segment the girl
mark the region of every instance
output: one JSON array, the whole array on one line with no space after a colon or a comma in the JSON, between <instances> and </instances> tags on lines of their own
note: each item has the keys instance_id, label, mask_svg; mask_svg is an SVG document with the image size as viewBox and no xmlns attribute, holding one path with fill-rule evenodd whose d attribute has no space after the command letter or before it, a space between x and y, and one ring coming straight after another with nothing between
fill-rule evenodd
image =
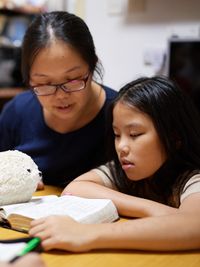
<instances>
[{"instance_id":1,"label":"girl","mask_svg":"<svg viewBox=\"0 0 200 267\"><path fill-rule=\"evenodd\" d=\"M117 249L164 250L180 250L200 248L200 189L200 138L199 115L190 100L170 81L163 77L154 77L152 78L142 78L128 84L121 89L117 98L112 105L110 137L109 143L110 151L113 161L104 166L92 170L76 179L65 188L63 194L67 193L92 198L111 198L116 206L120 215L133 218L124 222L118 222L110 224L86 225L78 223L70 218L53 216L37 220L32 223L31 235L42 237L42 244L46 250L56 248L74 251L85 251L94 249L110 248Z\"/></svg>"},{"instance_id":2,"label":"girl","mask_svg":"<svg viewBox=\"0 0 200 267\"><path fill-rule=\"evenodd\" d=\"M38 166L43 175L43 183L64 186L81 174L107 161L105 153L105 119L107 107L111 101L116 96L117 92L94 81L99 77L102 81L102 69L96 53L92 37L88 27L82 19L66 12L57 11L38 15L29 27L24 37L22 48L22 72L25 83L31 89L19 95L6 105L0 116L0 151L17 149L31 156Z\"/></svg>"}]
</instances>

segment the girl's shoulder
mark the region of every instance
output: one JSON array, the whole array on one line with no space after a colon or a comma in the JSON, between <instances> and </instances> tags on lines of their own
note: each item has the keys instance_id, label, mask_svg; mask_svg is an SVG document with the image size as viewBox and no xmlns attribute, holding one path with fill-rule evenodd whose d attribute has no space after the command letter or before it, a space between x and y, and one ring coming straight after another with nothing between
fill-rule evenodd
<instances>
[{"instance_id":1,"label":"girl's shoulder","mask_svg":"<svg viewBox=\"0 0 200 267\"><path fill-rule=\"evenodd\" d=\"M186 183L183 188L180 198L180 202L181 202L188 196L193 193L195 193L200 192L200 170L196 170L194 173Z\"/></svg>"},{"instance_id":2,"label":"girl's shoulder","mask_svg":"<svg viewBox=\"0 0 200 267\"><path fill-rule=\"evenodd\" d=\"M109 166L108 162L107 164L105 164L91 170L93 171L100 177L104 185L104 186L114 189L114 188L116 189L114 185L113 179Z\"/></svg>"}]
</instances>

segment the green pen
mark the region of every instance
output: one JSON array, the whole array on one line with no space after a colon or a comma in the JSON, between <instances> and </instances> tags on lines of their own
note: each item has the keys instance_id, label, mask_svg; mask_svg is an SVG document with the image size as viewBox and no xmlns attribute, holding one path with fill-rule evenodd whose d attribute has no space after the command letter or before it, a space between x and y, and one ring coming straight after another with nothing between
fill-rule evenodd
<instances>
[{"instance_id":1,"label":"green pen","mask_svg":"<svg viewBox=\"0 0 200 267\"><path fill-rule=\"evenodd\" d=\"M10 263L14 262L16 260L22 256L26 255L28 253L33 250L40 244L41 240L40 238L36 237L32 239L31 239L22 250L22 251L17 254L14 258L10 260Z\"/></svg>"}]
</instances>

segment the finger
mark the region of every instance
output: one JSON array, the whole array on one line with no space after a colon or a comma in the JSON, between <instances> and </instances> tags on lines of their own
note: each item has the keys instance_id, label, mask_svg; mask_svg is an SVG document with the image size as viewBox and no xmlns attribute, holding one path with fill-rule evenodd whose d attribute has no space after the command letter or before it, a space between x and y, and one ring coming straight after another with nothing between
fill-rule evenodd
<instances>
[{"instance_id":1,"label":"finger","mask_svg":"<svg viewBox=\"0 0 200 267\"><path fill-rule=\"evenodd\" d=\"M35 236L41 233L42 231L43 233L46 229L45 224L40 224L35 226L34 226L30 228L29 233L31 236Z\"/></svg>"},{"instance_id":2,"label":"finger","mask_svg":"<svg viewBox=\"0 0 200 267\"><path fill-rule=\"evenodd\" d=\"M43 239L41 244L45 252L46 251L53 249L57 249L60 248L56 246L56 243L53 238L50 237L48 238L44 240ZM62 246L61 249L63 249Z\"/></svg>"},{"instance_id":3,"label":"finger","mask_svg":"<svg viewBox=\"0 0 200 267\"><path fill-rule=\"evenodd\" d=\"M62 239L61 237L55 236L54 235L42 241L42 243L41 243L44 250L46 251L54 249L58 249L70 251L71 250L70 248L73 242L71 242L67 239L63 240Z\"/></svg>"},{"instance_id":4,"label":"finger","mask_svg":"<svg viewBox=\"0 0 200 267\"><path fill-rule=\"evenodd\" d=\"M44 218L36 219L31 221L30 226L33 227L39 225L43 223L45 223L46 217L42 217Z\"/></svg>"},{"instance_id":5,"label":"finger","mask_svg":"<svg viewBox=\"0 0 200 267\"><path fill-rule=\"evenodd\" d=\"M41 239L41 241L43 241L51 237L51 234L49 232L45 231L39 231L41 232L32 233L34 234L30 233L30 237L31 236L37 237ZM42 246L43 248L43 245Z\"/></svg>"}]
</instances>

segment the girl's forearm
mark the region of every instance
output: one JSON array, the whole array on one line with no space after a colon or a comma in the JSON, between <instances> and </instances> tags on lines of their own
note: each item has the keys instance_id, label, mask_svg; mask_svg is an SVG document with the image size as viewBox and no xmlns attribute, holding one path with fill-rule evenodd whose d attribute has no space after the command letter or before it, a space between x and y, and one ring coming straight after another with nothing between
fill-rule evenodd
<instances>
[{"instance_id":1,"label":"girl's forearm","mask_svg":"<svg viewBox=\"0 0 200 267\"><path fill-rule=\"evenodd\" d=\"M199 249L200 247L200 221L199 216L190 215L188 216L185 214L174 214L172 215L138 219L134 219L129 221L123 222L119 222L111 224L92 226L91 230L95 229L94 233L94 237L90 247L92 249L111 248L116 249L129 249L144 250L161 251Z\"/></svg>"},{"instance_id":2,"label":"girl's forearm","mask_svg":"<svg viewBox=\"0 0 200 267\"><path fill-rule=\"evenodd\" d=\"M112 200L116 206L120 215L124 216L133 217L139 217L158 216L173 213L177 211L177 209L152 201L128 195L111 189L93 182L81 181L74 181L67 186L65 190L66 191L79 196L91 198L107 198Z\"/></svg>"}]
</instances>

